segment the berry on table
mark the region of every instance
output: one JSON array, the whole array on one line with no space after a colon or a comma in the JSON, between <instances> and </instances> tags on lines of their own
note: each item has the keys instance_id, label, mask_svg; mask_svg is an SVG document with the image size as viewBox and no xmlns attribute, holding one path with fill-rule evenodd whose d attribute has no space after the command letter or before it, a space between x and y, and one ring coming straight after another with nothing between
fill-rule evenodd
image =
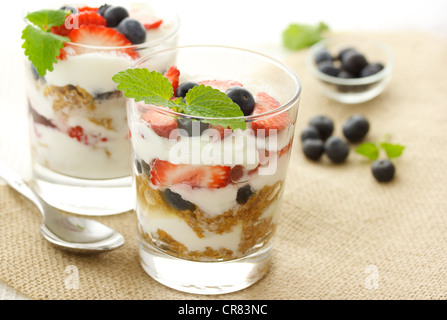
<instances>
[{"instance_id":1,"label":"berry on table","mask_svg":"<svg viewBox=\"0 0 447 320\"><path fill-rule=\"evenodd\" d=\"M326 142L325 141L324 149L328 157L332 162L337 163L341 163L346 160L350 150L348 144L340 138L335 136L330 136L332 137L328 138Z\"/></svg>"},{"instance_id":2,"label":"berry on table","mask_svg":"<svg viewBox=\"0 0 447 320\"><path fill-rule=\"evenodd\" d=\"M314 126L310 126L310 125L304 129L303 130L301 133L301 139L304 143L305 140L313 138L314 139L322 139L319 130Z\"/></svg>"},{"instance_id":3,"label":"berry on table","mask_svg":"<svg viewBox=\"0 0 447 320\"><path fill-rule=\"evenodd\" d=\"M365 137L369 130L369 123L367 119L362 115L359 114L349 117L343 125L343 133L347 140L351 142L359 142Z\"/></svg>"},{"instance_id":4,"label":"berry on table","mask_svg":"<svg viewBox=\"0 0 447 320\"><path fill-rule=\"evenodd\" d=\"M321 139L309 138L304 141L302 147L304 155L309 159L315 161L319 159L322 155L324 152L324 145L322 140Z\"/></svg>"},{"instance_id":5,"label":"berry on table","mask_svg":"<svg viewBox=\"0 0 447 320\"><path fill-rule=\"evenodd\" d=\"M310 120L309 125L314 126L319 132L321 136L322 140L325 140L332 135L334 128L334 124L332 120L328 117L323 115L319 115L314 117Z\"/></svg>"},{"instance_id":6,"label":"berry on table","mask_svg":"<svg viewBox=\"0 0 447 320\"><path fill-rule=\"evenodd\" d=\"M376 160L372 165L372 173L375 179L379 182L387 182L391 181L394 176L395 172L395 167L391 161L387 159L383 159L381 160Z\"/></svg>"}]
</instances>

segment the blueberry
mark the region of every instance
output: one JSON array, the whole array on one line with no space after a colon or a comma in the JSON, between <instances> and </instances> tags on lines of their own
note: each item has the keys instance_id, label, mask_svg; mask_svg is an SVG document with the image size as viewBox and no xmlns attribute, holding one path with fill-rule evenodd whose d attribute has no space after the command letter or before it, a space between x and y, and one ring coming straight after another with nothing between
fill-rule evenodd
<instances>
[{"instance_id":1,"label":"blueberry","mask_svg":"<svg viewBox=\"0 0 447 320\"><path fill-rule=\"evenodd\" d=\"M104 14L107 9L111 7L111 5L107 4L103 4L105 5L101 5L98 9L97 13L102 16L104 17Z\"/></svg>"},{"instance_id":2,"label":"blueberry","mask_svg":"<svg viewBox=\"0 0 447 320\"><path fill-rule=\"evenodd\" d=\"M315 63L318 64L323 61L331 61L333 60L331 55L327 49L320 49L315 55Z\"/></svg>"},{"instance_id":3,"label":"blueberry","mask_svg":"<svg viewBox=\"0 0 447 320\"><path fill-rule=\"evenodd\" d=\"M251 115L254 109L255 103L255 101L253 96L247 89L240 87L236 86L230 88L225 92L228 97L231 98L234 103L238 104L241 109L241 110L245 116Z\"/></svg>"},{"instance_id":4,"label":"blueberry","mask_svg":"<svg viewBox=\"0 0 447 320\"><path fill-rule=\"evenodd\" d=\"M129 14L127 10L123 7L119 6L110 6L110 7L106 9L103 16L106 20L107 24L107 27L117 27L120 23L124 19L129 16Z\"/></svg>"},{"instance_id":5,"label":"blueberry","mask_svg":"<svg viewBox=\"0 0 447 320\"><path fill-rule=\"evenodd\" d=\"M145 42L146 38L146 30L143 24L139 21L133 18L126 17L119 24L117 28L117 30L121 33L133 44L140 44Z\"/></svg>"},{"instance_id":6,"label":"blueberry","mask_svg":"<svg viewBox=\"0 0 447 320\"><path fill-rule=\"evenodd\" d=\"M236 201L240 204L242 205L246 203L251 196L253 195L253 191L251 189L250 185L246 185L238 189Z\"/></svg>"},{"instance_id":7,"label":"blueberry","mask_svg":"<svg viewBox=\"0 0 447 320\"><path fill-rule=\"evenodd\" d=\"M320 72L321 70L321 72L331 76L337 76L340 70L334 66L333 62L331 61L325 60L317 64L317 67Z\"/></svg>"},{"instance_id":8,"label":"blueberry","mask_svg":"<svg viewBox=\"0 0 447 320\"><path fill-rule=\"evenodd\" d=\"M319 132L322 140L326 140L328 137L332 135L334 129L334 125L332 120L328 117L323 115L319 115L314 117L310 120L309 125L313 126L318 129Z\"/></svg>"},{"instance_id":9,"label":"blueberry","mask_svg":"<svg viewBox=\"0 0 447 320\"><path fill-rule=\"evenodd\" d=\"M180 194L174 192L169 189L166 189L163 193L165 201L174 208L181 211L186 210L194 211L196 207L194 204L188 201L183 199Z\"/></svg>"},{"instance_id":10,"label":"blueberry","mask_svg":"<svg viewBox=\"0 0 447 320\"><path fill-rule=\"evenodd\" d=\"M342 69L356 76L358 76L363 68L368 64L366 59L363 55L359 53L354 50L351 50L347 52L342 56L341 64L342 62Z\"/></svg>"},{"instance_id":11,"label":"blueberry","mask_svg":"<svg viewBox=\"0 0 447 320\"><path fill-rule=\"evenodd\" d=\"M324 145L322 140L321 139L309 138L304 141L302 147L304 155L309 159L312 160L316 161L317 160L321 157L324 152Z\"/></svg>"},{"instance_id":12,"label":"blueberry","mask_svg":"<svg viewBox=\"0 0 447 320\"><path fill-rule=\"evenodd\" d=\"M199 85L198 83L194 82L182 82L177 88L175 92L175 96L185 98L188 91L194 87Z\"/></svg>"},{"instance_id":13,"label":"blueberry","mask_svg":"<svg viewBox=\"0 0 447 320\"><path fill-rule=\"evenodd\" d=\"M325 142L324 149L328 157L332 162L336 163L340 163L344 161L347 157L349 153L349 145L344 141L340 138L335 136L332 136Z\"/></svg>"},{"instance_id":14,"label":"blueberry","mask_svg":"<svg viewBox=\"0 0 447 320\"><path fill-rule=\"evenodd\" d=\"M341 61L342 60L344 55L349 52L352 51L356 51L355 49L351 47L346 47L348 48L344 48L340 50L337 56L337 59Z\"/></svg>"},{"instance_id":15,"label":"blueberry","mask_svg":"<svg viewBox=\"0 0 447 320\"><path fill-rule=\"evenodd\" d=\"M343 133L347 140L351 142L358 142L362 140L369 131L369 123L367 119L363 116L358 114L347 119L343 125Z\"/></svg>"},{"instance_id":16,"label":"blueberry","mask_svg":"<svg viewBox=\"0 0 447 320\"><path fill-rule=\"evenodd\" d=\"M372 63L368 64L362 69L360 73L360 77L365 77L370 76L377 73L383 69L384 68L383 64L379 63Z\"/></svg>"},{"instance_id":17,"label":"blueberry","mask_svg":"<svg viewBox=\"0 0 447 320\"><path fill-rule=\"evenodd\" d=\"M377 160L373 163L372 168L372 173L376 180L380 182L386 182L391 181L395 173L395 167L391 161L387 159L382 159L384 160Z\"/></svg>"},{"instance_id":18,"label":"blueberry","mask_svg":"<svg viewBox=\"0 0 447 320\"><path fill-rule=\"evenodd\" d=\"M62 6L59 10L71 11L72 14L78 14L79 12L78 8L75 8L77 7L66 5L68 6Z\"/></svg>"},{"instance_id":19,"label":"blueberry","mask_svg":"<svg viewBox=\"0 0 447 320\"><path fill-rule=\"evenodd\" d=\"M319 131L316 127L312 126L307 126L301 133L301 140L304 141L308 139L320 139L321 141L321 135Z\"/></svg>"},{"instance_id":20,"label":"blueberry","mask_svg":"<svg viewBox=\"0 0 447 320\"><path fill-rule=\"evenodd\" d=\"M196 120L194 120L190 118L179 118L178 120L177 118L177 123L178 129L182 129L186 131L188 137L203 135L202 134L203 132L209 128L209 124L207 123Z\"/></svg>"}]
</instances>

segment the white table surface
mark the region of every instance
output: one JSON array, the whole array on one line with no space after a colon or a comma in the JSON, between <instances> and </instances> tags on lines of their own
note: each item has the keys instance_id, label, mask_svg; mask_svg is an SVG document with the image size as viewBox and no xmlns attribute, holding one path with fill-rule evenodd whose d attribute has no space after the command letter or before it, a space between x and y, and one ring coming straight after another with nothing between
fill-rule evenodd
<instances>
[{"instance_id":1,"label":"white table surface","mask_svg":"<svg viewBox=\"0 0 447 320\"><path fill-rule=\"evenodd\" d=\"M223 1L197 0L170 0L181 18L180 45L191 44L219 44L247 48L281 59L287 52L281 45L281 32L292 22L314 24L322 21L328 24L333 31L358 30L408 30L416 32L428 32L447 39L447 0L431 0L425 1L407 0L386 0L364 1L347 0L329 1L318 0L308 1L286 0L227 0ZM16 0L10 2L0 10L0 31L2 43L0 53L0 159L25 176L29 176L29 160L26 115L27 109L23 85L23 55L21 35L21 14L23 6L32 1ZM0 281L0 300L27 299L24 295L9 287Z\"/></svg>"}]
</instances>

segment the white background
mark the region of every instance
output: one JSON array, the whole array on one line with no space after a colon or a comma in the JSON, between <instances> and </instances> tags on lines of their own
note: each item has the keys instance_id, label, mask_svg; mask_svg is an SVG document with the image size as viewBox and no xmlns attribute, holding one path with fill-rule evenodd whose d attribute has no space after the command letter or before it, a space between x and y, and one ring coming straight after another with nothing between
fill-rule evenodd
<instances>
[{"instance_id":1,"label":"white background","mask_svg":"<svg viewBox=\"0 0 447 320\"><path fill-rule=\"evenodd\" d=\"M415 32L427 32L447 39L447 0L406 1L402 0L378 0L370 1L348 0L327 1L319 0L226 0L222 1L202 0L171 0L173 9L178 12L181 19L180 44L221 44L241 47L266 53L280 59L286 52L281 45L281 33L291 22L315 24L322 21L329 25L332 31L367 30L409 30ZM23 6L30 2L25 0L12 0L4 3L0 12L0 39L1 43L0 58L0 159L19 171L26 170L28 158L17 152L20 148L27 149L26 102L23 87L23 52L21 48L21 15ZM24 298L20 294L9 288L0 282L0 299L11 299ZM150 0L149 4L159 1L166 2L162 0Z\"/></svg>"}]
</instances>

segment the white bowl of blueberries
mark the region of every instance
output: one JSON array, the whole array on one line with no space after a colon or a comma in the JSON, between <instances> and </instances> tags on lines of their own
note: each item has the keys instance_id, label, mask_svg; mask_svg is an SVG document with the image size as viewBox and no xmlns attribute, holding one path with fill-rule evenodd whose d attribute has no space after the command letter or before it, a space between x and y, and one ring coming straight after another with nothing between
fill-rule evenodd
<instances>
[{"instance_id":1,"label":"white bowl of blueberries","mask_svg":"<svg viewBox=\"0 0 447 320\"><path fill-rule=\"evenodd\" d=\"M354 36L334 36L317 43L310 48L307 61L308 66L313 75L319 80L318 82L324 94L336 101L347 104L356 104L368 101L379 95L384 90L390 79L394 63L391 50L384 44L378 41Z\"/></svg>"}]
</instances>

